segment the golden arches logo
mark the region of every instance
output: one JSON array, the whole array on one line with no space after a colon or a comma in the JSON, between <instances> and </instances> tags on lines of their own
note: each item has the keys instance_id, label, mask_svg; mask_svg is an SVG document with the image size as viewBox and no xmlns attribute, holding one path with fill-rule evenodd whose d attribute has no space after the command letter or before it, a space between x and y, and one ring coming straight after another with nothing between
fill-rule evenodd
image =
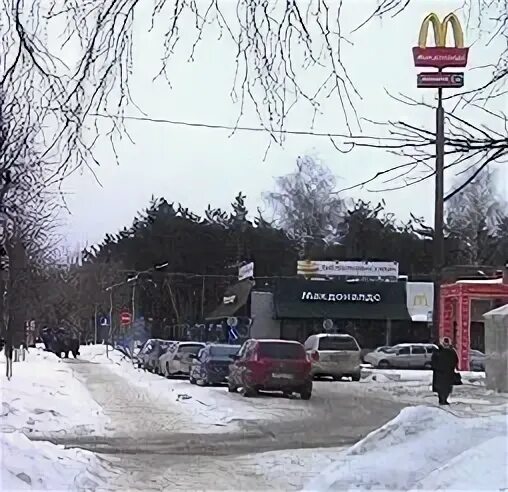
<instances>
[{"instance_id":1,"label":"golden arches logo","mask_svg":"<svg viewBox=\"0 0 508 492\"><path fill-rule=\"evenodd\" d=\"M429 24L432 24L433 28L435 43L435 47L445 47L448 33L448 25L451 25L454 37L455 48L464 48L464 36L462 27L456 15L453 13L448 14L441 23L439 17L434 13L430 13L423 21L420 30L418 41L419 48L426 48L429 28Z\"/></svg>"},{"instance_id":2,"label":"golden arches logo","mask_svg":"<svg viewBox=\"0 0 508 492\"><path fill-rule=\"evenodd\" d=\"M416 294L414 297L413 302L413 306L422 306L429 307L427 296L424 294Z\"/></svg>"}]
</instances>

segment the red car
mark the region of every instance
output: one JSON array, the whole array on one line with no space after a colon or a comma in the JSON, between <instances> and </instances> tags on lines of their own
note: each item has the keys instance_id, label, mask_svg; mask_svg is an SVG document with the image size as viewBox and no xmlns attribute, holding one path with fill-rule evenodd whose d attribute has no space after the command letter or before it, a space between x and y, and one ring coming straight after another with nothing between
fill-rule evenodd
<instances>
[{"instance_id":1,"label":"red car","mask_svg":"<svg viewBox=\"0 0 508 492\"><path fill-rule=\"evenodd\" d=\"M295 392L300 394L302 400L310 400L312 392L311 364L307 357L303 345L296 341L257 339L250 339L244 343L237 355L230 357L235 361L229 366L228 390L233 393L240 387L243 396L253 396L260 390L281 391L286 395L290 395Z\"/></svg>"}]
</instances>

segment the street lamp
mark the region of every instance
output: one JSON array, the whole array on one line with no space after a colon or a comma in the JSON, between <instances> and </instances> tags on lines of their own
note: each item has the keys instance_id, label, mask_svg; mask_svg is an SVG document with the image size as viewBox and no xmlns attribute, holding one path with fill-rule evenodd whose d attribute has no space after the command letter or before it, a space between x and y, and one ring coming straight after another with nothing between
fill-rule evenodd
<instances>
[{"instance_id":1,"label":"street lamp","mask_svg":"<svg viewBox=\"0 0 508 492\"><path fill-rule=\"evenodd\" d=\"M136 282L140 277L142 275L150 273L154 271L160 270L168 266L170 262L163 262L155 265L151 268L138 272L132 277L128 278L126 281L117 283L112 285L105 288L105 292L106 291L110 293L110 307L109 312L110 324L110 328L108 338L106 345L106 352L108 355L108 343L113 331L113 292L115 288L132 283L133 286L131 300L131 307L132 311L131 316L131 326L132 328L135 318L135 296ZM158 285L150 279L146 279L156 285Z\"/></svg>"}]
</instances>

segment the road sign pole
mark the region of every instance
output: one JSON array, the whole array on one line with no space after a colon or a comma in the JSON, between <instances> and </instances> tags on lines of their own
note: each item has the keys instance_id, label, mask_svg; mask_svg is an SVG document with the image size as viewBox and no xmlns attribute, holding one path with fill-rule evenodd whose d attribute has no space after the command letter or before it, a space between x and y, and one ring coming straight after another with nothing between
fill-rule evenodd
<instances>
[{"instance_id":1,"label":"road sign pole","mask_svg":"<svg viewBox=\"0 0 508 492\"><path fill-rule=\"evenodd\" d=\"M434 258L434 299L433 312L432 335L433 339L437 340L439 336L440 309L440 288L442 277L442 271L444 263L444 149L445 138L444 133L444 113L442 93L443 89L439 87L438 92L438 102L436 110L436 152L435 175L435 204L433 248Z\"/></svg>"}]
</instances>

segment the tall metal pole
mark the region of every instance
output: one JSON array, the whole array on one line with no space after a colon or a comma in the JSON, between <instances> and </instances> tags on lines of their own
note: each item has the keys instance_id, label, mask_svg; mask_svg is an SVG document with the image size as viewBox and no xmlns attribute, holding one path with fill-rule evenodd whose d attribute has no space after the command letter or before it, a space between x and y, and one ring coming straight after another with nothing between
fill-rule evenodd
<instances>
[{"instance_id":1,"label":"tall metal pole","mask_svg":"<svg viewBox=\"0 0 508 492\"><path fill-rule=\"evenodd\" d=\"M135 312L136 314L135 305L135 304L136 282L134 282L132 290L132 303L131 324L131 338L132 336L130 351L131 349L131 361L134 367L134 332Z\"/></svg>"},{"instance_id":2,"label":"tall metal pole","mask_svg":"<svg viewBox=\"0 0 508 492\"><path fill-rule=\"evenodd\" d=\"M97 321L98 307L96 303L94 306L94 345L97 345L98 327Z\"/></svg>"},{"instance_id":3,"label":"tall metal pole","mask_svg":"<svg viewBox=\"0 0 508 492\"><path fill-rule=\"evenodd\" d=\"M113 286L109 288L110 294L110 300L109 321L109 328L107 337L106 342L106 354L108 357L109 353L109 340L111 336L113 329Z\"/></svg>"},{"instance_id":4,"label":"tall metal pole","mask_svg":"<svg viewBox=\"0 0 508 492\"><path fill-rule=\"evenodd\" d=\"M435 205L433 246L434 254L434 296L432 337L437 340L439 336L440 306L440 288L442 277L442 271L444 264L444 145L445 141L444 132L444 111L442 97L442 88L438 88L438 102L436 112L436 157L435 180Z\"/></svg>"}]
</instances>

